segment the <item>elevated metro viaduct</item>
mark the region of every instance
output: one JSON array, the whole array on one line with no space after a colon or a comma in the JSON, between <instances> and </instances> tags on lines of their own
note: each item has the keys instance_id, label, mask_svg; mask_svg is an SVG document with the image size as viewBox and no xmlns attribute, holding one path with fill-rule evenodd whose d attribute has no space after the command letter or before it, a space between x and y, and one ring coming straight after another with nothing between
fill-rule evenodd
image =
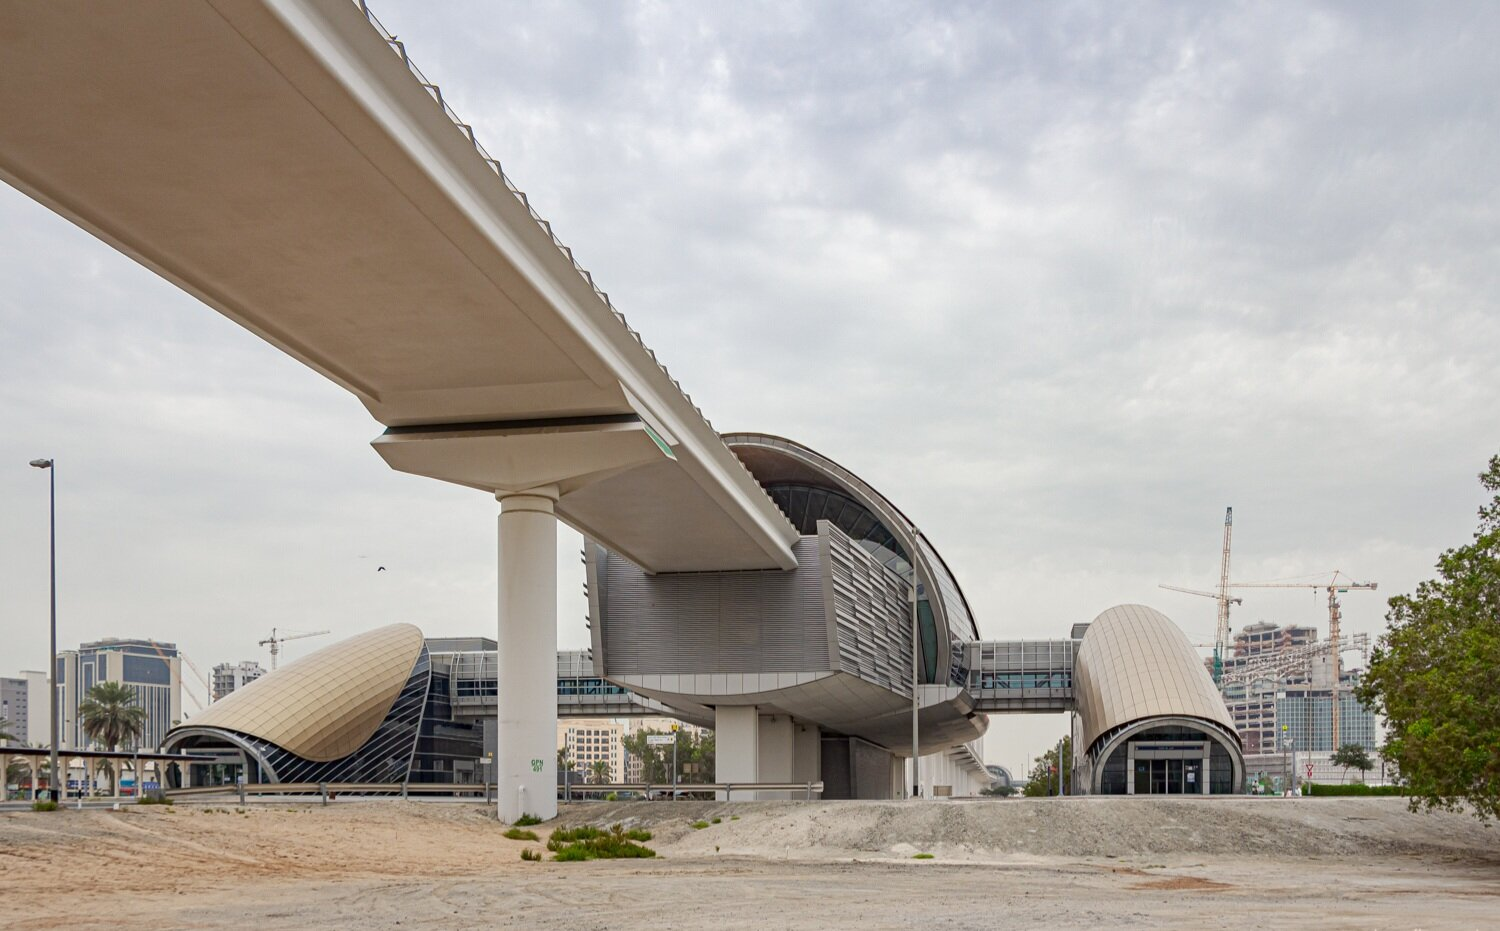
<instances>
[{"instance_id":1,"label":"elevated metro viaduct","mask_svg":"<svg viewBox=\"0 0 1500 931\"><path fill-rule=\"evenodd\" d=\"M385 429L373 446L391 468L474 488L499 500L498 748L495 773L501 818L554 814L556 522L561 519L588 538L601 622L594 626L605 674L648 697L710 698L733 777L761 767L762 707L807 715L821 727L886 747L897 740L907 665L915 652L926 746L960 745L982 734L986 720L954 677L956 644L976 640L973 617L946 567L910 524L876 495L853 492L902 552L812 502L830 484L858 491L860 482L808 451L755 434L721 438L546 222L363 2L347 0L204 0L80 6L7 1L0 13L0 178L352 393ZM630 652L646 615L628 610L631 586L657 593L740 577L791 599L817 572L848 591L832 596L881 609L870 616L824 612L826 666L787 673L773 650L750 672L693 666L694 634L713 629L720 658L762 636L772 614L726 616L707 629L699 606L675 617L671 670L652 671ZM897 633L891 619L915 591L922 643ZM698 676L739 675L734 685Z\"/></svg>"}]
</instances>

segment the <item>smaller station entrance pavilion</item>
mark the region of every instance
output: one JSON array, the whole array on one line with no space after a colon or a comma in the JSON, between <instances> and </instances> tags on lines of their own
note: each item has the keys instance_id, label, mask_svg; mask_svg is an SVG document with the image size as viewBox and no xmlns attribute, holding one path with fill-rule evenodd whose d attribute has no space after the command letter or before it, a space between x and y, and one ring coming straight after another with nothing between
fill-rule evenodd
<instances>
[{"instance_id":1,"label":"smaller station entrance pavilion","mask_svg":"<svg viewBox=\"0 0 1500 931\"><path fill-rule=\"evenodd\" d=\"M1073 745L1085 750L1078 756L1078 784L1091 794L1229 794L1239 792L1244 780L1241 744L1225 707L1201 661L1183 633L1163 614L1142 605L1122 605L1102 613L1087 629L1077 653L1074 670L1075 697L1078 713Z\"/></svg>"}]
</instances>

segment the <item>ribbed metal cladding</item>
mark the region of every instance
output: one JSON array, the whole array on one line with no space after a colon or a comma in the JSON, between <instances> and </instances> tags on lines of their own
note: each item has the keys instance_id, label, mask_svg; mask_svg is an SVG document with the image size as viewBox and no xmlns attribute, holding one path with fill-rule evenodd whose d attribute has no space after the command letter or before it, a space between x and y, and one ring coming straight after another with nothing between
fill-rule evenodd
<instances>
[{"instance_id":1,"label":"ribbed metal cladding","mask_svg":"<svg viewBox=\"0 0 1500 931\"><path fill-rule=\"evenodd\" d=\"M912 660L909 585L831 522L819 521L818 526L829 609L837 643L837 668L902 695L911 695Z\"/></svg>"},{"instance_id":2,"label":"ribbed metal cladding","mask_svg":"<svg viewBox=\"0 0 1500 931\"><path fill-rule=\"evenodd\" d=\"M599 588L596 599L606 617L593 619L603 638L605 670L610 675L806 672L829 670L829 644L816 537L802 537L793 547L799 569L716 573L665 573L649 575L623 557L598 547L589 547L588 558L595 561Z\"/></svg>"}]
</instances>

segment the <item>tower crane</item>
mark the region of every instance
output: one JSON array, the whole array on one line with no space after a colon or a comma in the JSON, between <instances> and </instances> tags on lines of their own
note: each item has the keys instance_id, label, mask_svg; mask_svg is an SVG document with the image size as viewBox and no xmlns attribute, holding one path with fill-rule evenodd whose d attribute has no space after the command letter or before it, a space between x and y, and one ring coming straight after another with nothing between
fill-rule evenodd
<instances>
[{"instance_id":1,"label":"tower crane","mask_svg":"<svg viewBox=\"0 0 1500 931\"><path fill-rule=\"evenodd\" d=\"M1332 670L1332 745L1336 752L1340 745L1340 694L1341 685L1340 632L1341 610L1337 595L1351 591L1375 591L1378 583L1372 582L1355 582L1339 570L1335 570L1329 582L1274 582L1228 583L1227 588L1292 588L1326 590L1328 594L1329 626L1329 652Z\"/></svg>"},{"instance_id":2,"label":"tower crane","mask_svg":"<svg viewBox=\"0 0 1500 931\"><path fill-rule=\"evenodd\" d=\"M1241 604L1243 599L1229 595L1229 574L1232 528L1232 507L1227 507L1224 525L1220 579L1217 591L1204 591L1163 584L1158 587L1164 589L1214 598L1218 605L1214 652L1214 681L1219 683L1230 637L1230 604Z\"/></svg>"},{"instance_id":3,"label":"tower crane","mask_svg":"<svg viewBox=\"0 0 1500 931\"><path fill-rule=\"evenodd\" d=\"M174 656L187 666L204 688L205 697L201 699L186 687L181 690L181 695L190 700L201 712L212 699L212 691L207 678L193 661L186 656L181 650L177 650ZM163 662L170 663L169 658L161 643L149 639L148 642ZM181 678L181 665L179 665L179 678Z\"/></svg>"},{"instance_id":4,"label":"tower crane","mask_svg":"<svg viewBox=\"0 0 1500 931\"><path fill-rule=\"evenodd\" d=\"M272 671L276 670L278 657L280 650L280 644L287 641L328 634L329 630L321 630L308 632L296 631L288 631L278 637L278 628L273 627L269 637L258 642L259 646L268 646L270 652Z\"/></svg>"}]
</instances>

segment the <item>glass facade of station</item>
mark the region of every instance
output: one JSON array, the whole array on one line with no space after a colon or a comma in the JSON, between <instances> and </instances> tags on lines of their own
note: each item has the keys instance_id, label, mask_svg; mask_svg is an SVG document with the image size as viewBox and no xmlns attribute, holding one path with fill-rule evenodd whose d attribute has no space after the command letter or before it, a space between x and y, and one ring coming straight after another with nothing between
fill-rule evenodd
<instances>
[{"instance_id":1,"label":"glass facade of station","mask_svg":"<svg viewBox=\"0 0 1500 931\"><path fill-rule=\"evenodd\" d=\"M1175 722L1138 731L1106 750L1107 756L1099 773L1098 793L1108 795L1230 794L1238 791L1235 782L1235 763L1228 749L1213 735L1197 728Z\"/></svg>"}]
</instances>

